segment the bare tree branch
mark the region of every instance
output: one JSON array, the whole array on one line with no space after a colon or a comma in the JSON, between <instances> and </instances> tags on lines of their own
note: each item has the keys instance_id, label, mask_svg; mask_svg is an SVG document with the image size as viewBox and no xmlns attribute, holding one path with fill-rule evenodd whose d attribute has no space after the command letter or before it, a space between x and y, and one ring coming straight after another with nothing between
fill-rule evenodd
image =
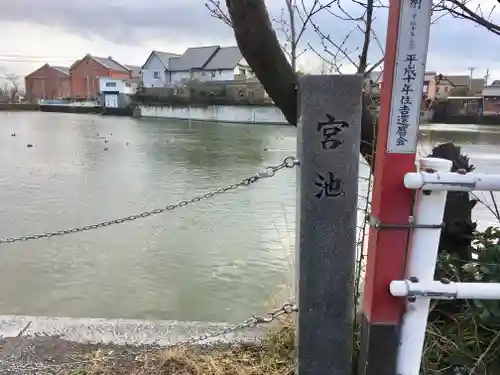
<instances>
[{"instance_id":1,"label":"bare tree branch","mask_svg":"<svg viewBox=\"0 0 500 375\"><path fill-rule=\"evenodd\" d=\"M322 60L322 64L326 64L331 68L329 69L324 69L325 71L327 70L330 72L335 72L338 74L342 74L341 71L342 64L338 64L336 60L337 59L329 60L327 59L320 53L310 44L308 44L310 50L321 60Z\"/></svg>"},{"instance_id":2,"label":"bare tree branch","mask_svg":"<svg viewBox=\"0 0 500 375\"><path fill-rule=\"evenodd\" d=\"M349 52L345 46L350 37L355 29L350 30L344 37L340 44L334 41L332 37L323 33L319 27L319 26L311 22L313 28L316 33L320 38L320 42L324 50L324 52L331 56L336 63L338 58L339 54L343 56L346 59L354 66L358 69L359 66L350 55L353 51ZM327 43L334 47L334 53L331 49L327 44Z\"/></svg>"},{"instance_id":3,"label":"bare tree branch","mask_svg":"<svg viewBox=\"0 0 500 375\"><path fill-rule=\"evenodd\" d=\"M277 31L279 31L283 35L284 41L282 44L286 54L289 58L293 69L295 72L298 58L305 53L307 49L302 50L302 52L298 52L298 49L305 32L310 22L311 18L323 10L327 9L338 0L331 0L324 4L321 3L320 0L314 0L311 6L306 5L304 0L300 0L300 6L295 2L298 0L285 0L285 7L282 9L280 18L273 18L273 22Z\"/></svg>"},{"instance_id":4,"label":"bare tree branch","mask_svg":"<svg viewBox=\"0 0 500 375\"><path fill-rule=\"evenodd\" d=\"M213 17L220 20L230 27L232 27L232 23L230 18L227 13L223 10L219 0L207 0L206 4L205 5L212 17Z\"/></svg>"},{"instance_id":5,"label":"bare tree branch","mask_svg":"<svg viewBox=\"0 0 500 375\"><path fill-rule=\"evenodd\" d=\"M368 69L366 70L365 75L370 73L376 69L383 63L384 59L384 57L381 57L377 62Z\"/></svg>"},{"instance_id":6,"label":"bare tree branch","mask_svg":"<svg viewBox=\"0 0 500 375\"><path fill-rule=\"evenodd\" d=\"M470 0L442 0L435 5L435 12L443 11L457 18L463 19L471 21L477 25L485 28L489 31L497 35L500 35L500 26L492 22L491 18L493 13L496 8L496 4L486 13L482 10L481 4L477 5L475 10L468 7Z\"/></svg>"}]
</instances>

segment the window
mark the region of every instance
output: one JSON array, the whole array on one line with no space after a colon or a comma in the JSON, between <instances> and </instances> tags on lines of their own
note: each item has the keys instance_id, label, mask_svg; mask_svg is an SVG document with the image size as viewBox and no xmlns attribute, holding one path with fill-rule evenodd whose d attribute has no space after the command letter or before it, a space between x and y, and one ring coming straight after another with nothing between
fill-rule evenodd
<instances>
[{"instance_id":1,"label":"window","mask_svg":"<svg viewBox=\"0 0 500 375\"><path fill-rule=\"evenodd\" d=\"M445 86L444 89L445 92L448 92L449 87L447 86Z\"/></svg>"},{"instance_id":2,"label":"window","mask_svg":"<svg viewBox=\"0 0 500 375\"><path fill-rule=\"evenodd\" d=\"M211 77L214 78L216 77L216 71L212 71L211 73Z\"/></svg>"},{"instance_id":3,"label":"window","mask_svg":"<svg viewBox=\"0 0 500 375\"><path fill-rule=\"evenodd\" d=\"M436 93L439 94L440 92L440 87L438 87L440 86L436 87Z\"/></svg>"},{"instance_id":4,"label":"window","mask_svg":"<svg viewBox=\"0 0 500 375\"><path fill-rule=\"evenodd\" d=\"M106 87L116 87L116 82L106 82Z\"/></svg>"},{"instance_id":5,"label":"window","mask_svg":"<svg viewBox=\"0 0 500 375\"><path fill-rule=\"evenodd\" d=\"M126 88L127 87L131 87L131 84L127 82L128 83L125 83Z\"/></svg>"},{"instance_id":6,"label":"window","mask_svg":"<svg viewBox=\"0 0 500 375\"><path fill-rule=\"evenodd\" d=\"M155 79L159 79L160 77L160 73L159 71L155 71L153 74L153 76Z\"/></svg>"}]
</instances>

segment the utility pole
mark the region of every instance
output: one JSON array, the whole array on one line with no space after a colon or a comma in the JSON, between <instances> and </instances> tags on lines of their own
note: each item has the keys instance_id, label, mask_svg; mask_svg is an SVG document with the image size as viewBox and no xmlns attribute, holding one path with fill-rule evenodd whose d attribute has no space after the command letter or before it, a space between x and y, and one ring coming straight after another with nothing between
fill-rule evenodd
<instances>
[{"instance_id":1,"label":"utility pole","mask_svg":"<svg viewBox=\"0 0 500 375\"><path fill-rule=\"evenodd\" d=\"M475 69L475 67L469 67L468 70L470 71L469 80L469 91L473 90L472 89L472 85L473 73Z\"/></svg>"},{"instance_id":2,"label":"utility pole","mask_svg":"<svg viewBox=\"0 0 500 375\"><path fill-rule=\"evenodd\" d=\"M489 68L487 68L486 71L486 73L484 77L485 81L484 85L487 86L488 84L489 76L490 76L489 72Z\"/></svg>"}]
</instances>

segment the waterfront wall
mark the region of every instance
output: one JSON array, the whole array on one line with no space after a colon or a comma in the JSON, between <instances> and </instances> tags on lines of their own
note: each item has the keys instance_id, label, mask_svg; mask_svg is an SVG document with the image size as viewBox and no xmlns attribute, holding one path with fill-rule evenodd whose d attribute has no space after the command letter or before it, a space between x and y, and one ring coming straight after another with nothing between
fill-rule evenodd
<instances>
[{"instance_id":1,"label":"waterfront wall","mask_svg":"<svg viewBox=\"0 0 500 375\"><path fill-rule=\"evenodd\" d=\"M435 113L433 117L432 122L436 123L453 124L466 124L489 125L500 125L500 115L476 115L468 114L470 115L462 114L443 114Z\"/></svg>"},{"instance_id":2,"label":"waterfront wall","mask_svg":"<svg viewBox=\"0 0 500 375\"><path fill-rule=\"evenodd\" d=\"M5 103L0 103L0 111L38 111L39 109L39 105L37 104L25 104Z\"/></svg>"},{"instance_id":3,"label":"waterfront wall","mask_svg":"<svg viewBox=\"0 0 500 375\"><path fill-rule=\"evenodd\" d=\"M290 124L286 120L280 109L272 105L262 106L238 105L239 106L223 105L195 106L173 106L169 105L163 106L154 106L142 105L140 108L141 117L190 120L201 121L226 122L240 123L281 124L286 125Z\"/></svg>"}]
</instances>

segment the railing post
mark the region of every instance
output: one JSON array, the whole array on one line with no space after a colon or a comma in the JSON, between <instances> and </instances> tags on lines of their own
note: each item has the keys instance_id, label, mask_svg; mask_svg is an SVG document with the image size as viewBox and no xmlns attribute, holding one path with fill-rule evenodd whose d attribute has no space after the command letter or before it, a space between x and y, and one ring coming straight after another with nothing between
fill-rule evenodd
<instances>
[{"instance_id":1,"label":"railing post","mask_svg":"<svg viewBox=\"0 0 500 375\"><path fill-rule=\"evenodd\" d=\"M364 292L361 349L359 367L359 375L394 375L396 368L396 355L399 343L399 327L403 311L403 302L390 295L389 288L390 281L403 278L410 231L401 228L409 224L412 206L412 191L404 188L403 181L405 173L415 170L415 155L417 147L418 129L429 34L432 0L390 0L379 120L378 127L371 212L372 226L370 230Z\"/></svg>"},{"instance_id":2,"label":"railing post","mask_svg":"<svg viewBox=\"0 0 500 375\"><path fill-rule=\"evenodd\" d=\"M298 375L347 375L352 373L352 354L354 301L353 290L356 244L356 227L358 195L359 148L362 102L363 76L305 76L299 78L299 95L298 156L300 164L297 177L298 197L297 216L298 296Z\"/></svg>"},{"instance_id":3,"label":"railing post","mask_svg":"<svg viewBox=\"0 0 500 375\"><path fill-rule=\"evenodd\" d=\"M427 282L433 281L438 252L442 224L446 201L447 191L432 191L418 190L416 196L413 226L408 264L406 271L406 278L411 281L416 282L422 281ZM427 297L422 299L408 300L406 304L406 311L403 317L396 369L396 375L419 375L430 301ZM435 158L425 158L420 160L420 169L431 172L449 172L452 166L452 162L448 160Z\"/></svg>"}]
</instances>

